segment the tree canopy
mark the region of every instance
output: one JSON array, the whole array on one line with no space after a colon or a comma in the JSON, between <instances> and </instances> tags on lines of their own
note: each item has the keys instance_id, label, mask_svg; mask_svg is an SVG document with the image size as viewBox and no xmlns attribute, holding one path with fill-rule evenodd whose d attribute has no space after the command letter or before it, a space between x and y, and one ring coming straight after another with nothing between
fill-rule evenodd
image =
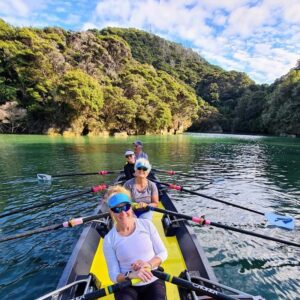
<instances>
[{"instance_id":1,"label":"tree canopy","mask_svg":"<svg viewBox=\"0 0 300 300\"><path fill-rule=\"evenodd\" d=\"M54 27L38 28L14 27L0 20L0 107L3 117L0 121L0 132L95 134L125 132L129 134L164 133L173 133L187 130L210 131L299 134L299 61L294 69L271 85L256 85L246 74L234 71L227 72L216 66L211 65L197 53L178 44L171 42L149 33L135 29L107 28L100 31L95 29L82 32L73 32ZM11 119L13 124L8 125Z\"/></svg>"}]
</instances>

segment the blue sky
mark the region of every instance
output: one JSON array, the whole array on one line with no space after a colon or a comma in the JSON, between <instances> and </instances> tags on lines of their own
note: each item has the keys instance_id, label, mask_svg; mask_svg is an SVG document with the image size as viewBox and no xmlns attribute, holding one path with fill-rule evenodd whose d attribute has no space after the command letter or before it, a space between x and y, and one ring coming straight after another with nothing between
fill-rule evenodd
<instances>
[{"instance_id":1,"label":"blue sky","mask_svg":"<svg viewBox=\"0 0 300 300\"><path fill-rule=\"evenodd\" d=\"M57 26L73 30L85 30L91 28L96 28L100 29L108 26L127 27L133 27L151 32L169 40L177 42L191 48L202 56L209 62L228 70L235 70L245 72L258 83L271 83L277 78L285 74L295 65L300 56L300 0L174 0L79 0L75 1L51 0L0 0L0 18L15 26L32 26L36 27Z\"/></svg>"}]
</instances>

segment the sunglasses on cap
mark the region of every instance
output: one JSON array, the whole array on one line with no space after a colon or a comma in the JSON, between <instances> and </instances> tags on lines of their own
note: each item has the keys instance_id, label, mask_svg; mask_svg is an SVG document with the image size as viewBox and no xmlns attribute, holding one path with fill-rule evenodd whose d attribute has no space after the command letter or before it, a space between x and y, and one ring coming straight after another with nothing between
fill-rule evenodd
<instances>
[{"instance_id":1,"label":"sunglasses on cap","mask_svg":"<svg viewBox=\"0 0 300 300\"><path fill-rule=\"evenodd\" d=\"M146 171L149 169L147 167L141 166L142 167L137 167L137 170L141 170Z\"/></svg>"},{"instance_id":2,"label":"sunglasses on cap","mask_svg":"<svg viewBox=\"0 0 300 300\"><path fill-rule=\"evenodd\" d=\"M128 158L133 156L133 154L129 154L131 155L127 155L124 157Z\"/></svg>"},{"instance_id":3,"label":"sunglasses on cap","mask_svg":"<svg viewBox=\"0 0 300 300\"><path fill-rule=\"evenodd\" d=\"M131 204L129 203L127 203L121 206L111 208L111 210L115 213L121 213L122 211L126 212L131 208Z\"/></svg>"}]
</instances>

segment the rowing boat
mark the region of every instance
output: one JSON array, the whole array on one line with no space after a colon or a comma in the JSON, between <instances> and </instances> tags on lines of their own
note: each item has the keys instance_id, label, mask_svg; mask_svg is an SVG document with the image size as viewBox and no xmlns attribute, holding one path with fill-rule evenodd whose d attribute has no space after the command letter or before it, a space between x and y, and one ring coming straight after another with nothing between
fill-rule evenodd
<instances>
[{"instance_id":1,"label":"rowing boat","mask_svg":"<svg viewBox=\"0 0 300 300\"><path fill-rule=\"evenodd\" d=\"M161 265L166 272L193 282L228 294L233 296L237 299L262 299L223 285L219 284L204 252L197 238L185 221L154 212L153 215L153 222L157 228L162 239L168 251L168 259ZM91 223L85 228L76 244L60 279L56 290L39 298L39 300L50 299L57 299L62 300L75 298L80 299L80 297L101 287L107 286L112 284L109 278L107 267L102 249L103 245L103 238L112 226L111 220L108 216L106 219L96 220ZM166 283L167 293L167 299L175 300L179 299L184 300L190 299L194 300L211 298L199 294L193 291L182 289L168 282ZM157 182L160 202L158 207L173 211L177 211L166 190ZM98 213L107 211L107 207L105 203L101 202L94 213ZM117 178L115 182L122 182L122 173ZM102 299L114 299L114 295L108 295Z\"/></svg>"}]
</instances>

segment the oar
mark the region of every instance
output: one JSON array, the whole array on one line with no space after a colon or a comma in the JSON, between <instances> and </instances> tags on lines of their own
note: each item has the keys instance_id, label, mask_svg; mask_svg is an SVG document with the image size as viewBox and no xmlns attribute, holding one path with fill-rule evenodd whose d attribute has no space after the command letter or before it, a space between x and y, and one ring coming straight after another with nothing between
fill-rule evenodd
<instances>
[{"instance_id":1,"label":"oar","mask_svg":"<svg viewBox=\"0 0 300 300\"><path fill-rule=\"evenodd\" d=\"M193 283L178 277L173 276L169 274L155 270L151 270L152 274L158 278L189 290L200 292L204 295L210 296L214 299L221 300L234 300L237 298L233 298L215 290L210 288L208 288L199 284ZM128 280L118 283L109 286L87 294L75 299L86 300L91 300L100 298L114 293L124 288L134 285L133 280L138 281L136 279Z\"/></svg>"},{"instance_id":2,"label":"oar","mask_svg":"<svg viewBox=\"0 0 300 300\"><path fill-rule=\"evenodd\" d=\"M219 223L213 222L204 218L204 216L200 217L194 217L187 215L155 207L151 206L148 206L149 210L171 215L182 219L189 220L202 226L203 225L208 225L217 227L245 234L269 240L274 241L288 245L298 247L300 247L300 244L295 243L293 242L280 239L249 231L244 230L230 226Z\"/></svg>"},{"instance_id":3,"label":"oar","mask_svg":"<svg viewBox=\"0 0 300 300\"><path fill-rule=\"evenodd\" d=\"M213 289L204 286L196 283L191 282L187 280L177 277L171 275L157 270L151 270L152 274L158 278L165 281L169 282L186 289L201 293L204 295L212 297L213 299L222 300L236 300L236 298L231 297Z\"/></svg>"},{"instance_id":4,"label":"oar","mask_svg":"<svg viewBox=\"0 0 300 300\"><path fill-rule=\"evenodd\" d=\"M22 233L6 237L0 239L0 243L21 238L30 236L36 234L42 233L44 232L56 230L61 228L74 227L78 225L80 225L90 221L102 218L109 216L109 215L108 211L107 213L103 213L89 216L86 217L76 218L66 221L62 223L50 225L51 226L42 227Z\"/></svg>"},{"instance_id":5,"label":"oar","mask_svg":"<svg viewBox=\"0 0 300 300\"><path fill-rule=\"evenodd\" d=\"M95 186L91 188L88 190L80 192L75 194L57 198L46 202L40 203L35 205L17 209L4 213L0 214L0 218L1 218L12 215L18 213L23 212L36 208L41 207L66 200L70 199L86 194L91 193L95 193L107 189L107 185L103 184L101 185Z\"/></svg>"},{"instance_id":6,"label":"oar","mask_svg":"<svg viewBox=\"0 0 300 300\"><path fill-rule=\"evenodd\" d=\"M257 214L262 215L266 218L267 222L267 225L275 226L280 227L291 230L294 229L295 223L294 219L292 216L288 215L284 215L276 214L272 212L268 212L264 213L259 211L232 203L210 196L197 192L186 189L181 186L162 182L154 181L154 182L168 187L175 190L182 191L195 195L199 196L218 202L232 206L238 208L252 212Z\"/></svg>"},{"instance_id":7,"label":"oar","mask_svg":"<svg viewBox=\"0 0 300 300\"><path fill-rule=\"evenodd\" d=\"M114 284L90 293L84 295L78 298L75 299L77 300L89 300L96 299L112 294L121 290L122 289L133 285L141 281L138 279L133 279L131 280L126 280L122 282Z\"/></svg>"},{"instance_id":8,"label":"oar","mask_svg":"<svg viewBox=\"0 0 300 300\"><path fill-rule=\"evenodd\" d=\"M55 175L41 174L37 174L37 179L40 181L51 181L53 177L54 178L63 177L81 176L98 175L105 175L119 173L122 171L98 171L98 172L80 173L59 174Z\"/></svg>"},{"instance_id":9,"label":"oar","mask_svg":"<svg viewBox=\"0 0 300 300\"><path fill-rule=\"evenodd\" d=\"M213 178L215 179L209 179L203 176L194 175L190 174L185 174L185 173L172 170L167 170L155 169L154 167L153 171L159 173L165 173L171 176L178 175L185 177L192 178L197 178L205 180L210 180L210 184L214 183L218 183L225 180L224 179L223 177Z\"/></svg>"}]
</instances>

